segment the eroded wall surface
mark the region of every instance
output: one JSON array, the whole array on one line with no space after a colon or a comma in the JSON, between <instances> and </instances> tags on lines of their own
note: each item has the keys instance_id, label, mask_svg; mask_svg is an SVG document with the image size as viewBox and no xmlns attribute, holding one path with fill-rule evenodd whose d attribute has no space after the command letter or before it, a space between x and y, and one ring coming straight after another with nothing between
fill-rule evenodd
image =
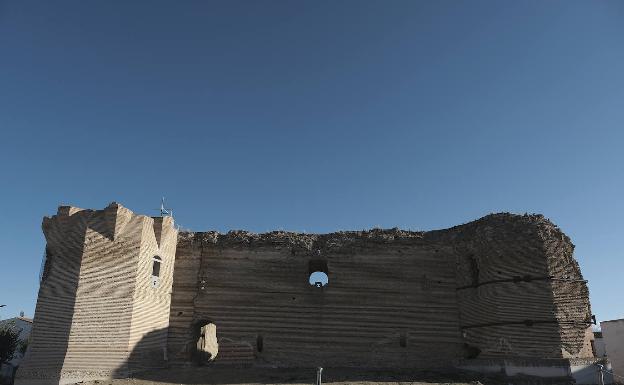
<instances>
[{"instance_id":1,"label":"eroded wall surface","mask_svg":"<svg viewBox=\"0 0 624 385\"><path fill-rule=\"evenodd\" d=\"M174 359L184 359L194 322L203 320L216 324L219 340L219 355L216 362L237 358L243 361L282 366L336 365L341 366L431 366L461 356L462 347L455 290L455 258L449 246L425 242L422 233L397 232L335 233L321 236L274 233L259 236L246 233L231 233L227 235L212 233L184 234L179 242L175 268L170 337L170 348ZM329 284L321 289L309 285L310 261L324 261L327 265ZM234 356L228 356L228 346Z\"/></svg>"},{"instance_id":2,"label":"eroded wall surface","mask_svg":"<svg viewBox=\"0 0 624 385\"><path fill-rule=\"evenodd\" d=\"M464 225L445 230L430 232L431 238L454 245L457 261L457 291L461 322L466 344L480 348L482 358L514 356L528 357L557 358L591 357L591 315L587 285L573 256L573 245L568 237L541 215L494 214Z\"/></svg>"},{"instance_id":3,"label":"eroded wall surface","mask_svg":"<svg viewBox=\"0 0 624 385\"><path fill-rule=\"evenodd\" d=\"M557 227L539 215L494 214L464 225L445 230L426 232L409 232L396 229L314 235L276 232L259 235L245 232L215 233L183 233L179 238L174 280L169 347L172 360L189 360L198 325L211 321L217 326L219 353L216 362L300 366L432 367L463 358L529 357L538 358L590 357L591 348L586 334L590 318L587 286L572 255L573 244ZM321 289L308 285L310 266L326 263L330 283Z\"/></svg>"},{"instance_id":4,"label":"eroded wall surface","mask_svg":"<svg viewBox=\"0 0 624 385\"><path fill-rule=\"evenodd\" d=\"M142 217L115 203L102 210L86 210L65 206L43 222L47 257L37 303L31 345L18 374L18 384L33 384L40 380L55 383L127 375L169 363L187 363L199 357L195 352L203 325L216 325L215 364L266 365L277 367L344 366L375 368L434 368L467 359L563 359L591 357L590 312L587 287L573 254L572 241L541 215L493 214L470 223L444 230L417 232L396 229L347 232L317 235L280 232L257 234L236 230L223 235L215 232L176 232L171 218ZM320 270L328 274L329 284L320 288L308 284L309 273ZM159 285L153 285L154 256L161 258Z\"/></svg>"}]
</instances>

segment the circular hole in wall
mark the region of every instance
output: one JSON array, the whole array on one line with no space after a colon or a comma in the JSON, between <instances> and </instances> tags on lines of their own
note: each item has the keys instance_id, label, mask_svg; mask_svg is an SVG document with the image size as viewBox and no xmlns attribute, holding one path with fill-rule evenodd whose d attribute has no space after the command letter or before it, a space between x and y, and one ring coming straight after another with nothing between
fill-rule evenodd
<instances>
[{"instance_id":1,"label":"circular hole in wall","mask_svg":"<svg viewBox=\"0 0 624 385\"><path fill-rule=\"evenodd\" d=\"M309 281L310 285L317 287L322 287L327 285L328 283L328 275L324 272L320 271L316 271L311 273L309 277Z\"/></svg>"}]
</instances>

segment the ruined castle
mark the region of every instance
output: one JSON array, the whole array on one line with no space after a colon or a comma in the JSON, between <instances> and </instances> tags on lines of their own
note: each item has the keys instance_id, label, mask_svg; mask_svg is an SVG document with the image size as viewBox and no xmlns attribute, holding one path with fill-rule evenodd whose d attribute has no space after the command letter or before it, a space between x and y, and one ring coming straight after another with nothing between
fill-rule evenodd
<instances>
[{"instance_id":1,"label":"ruined castle","mask_svg":"<svg viewBox=\"0 0 624 385\"><path fill-rule=\"evenodd\" d=\"M100 211L61 206L55 216L43 218L43 230L47 243L30 347L17 374L17 384L59 384L85 379L129 376L147 369L209 361L211 365L298 367L434 368L450 366L488 370L502 362L567 370L581 361L591 361L591 315L587 285L574 258L571 240L542 215L492 214L469 223L443 230L419 232L396 229L307 234L278 231L262 234L238 231L222 234L215 232L184 232L177 230L171 217L151 217L136 214L115 202ZM216 331L214 346L208 353L201 351L209 330ZM329 282L309 282L311 273L324 273Z\"/></svg>"}]
</instances>

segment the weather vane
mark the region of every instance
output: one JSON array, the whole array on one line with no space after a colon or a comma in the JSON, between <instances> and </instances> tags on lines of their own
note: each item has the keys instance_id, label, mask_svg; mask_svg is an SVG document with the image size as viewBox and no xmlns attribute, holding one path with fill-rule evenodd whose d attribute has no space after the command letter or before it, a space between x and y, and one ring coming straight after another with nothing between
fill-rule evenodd
<instances>
[{"instance_id":1,"label":"weather vane","mask_svg":"<svg viewBox=\"0 0 624 385\"><path fill-rule=\"evenodd\" d=\"M161 202L160 212L162 217L163 216L168 215L168 216L173 217L173 209L166 209L165 206L165 202L164 204L165 199L166 198L162 197Z\"/></svg>"}]
</instances>

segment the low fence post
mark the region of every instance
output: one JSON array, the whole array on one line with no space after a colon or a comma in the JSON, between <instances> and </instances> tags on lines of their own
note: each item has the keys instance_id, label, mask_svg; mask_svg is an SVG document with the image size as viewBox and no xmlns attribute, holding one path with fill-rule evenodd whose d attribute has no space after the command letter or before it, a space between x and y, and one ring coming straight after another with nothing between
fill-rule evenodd
<instances>
[{"instance_id":1,"label":"low fence post","mask_svg":"<svg viewBox=\"0 0 624 385\"><path fill-rule=\"evenodd\" d=\"M321 367L317 367L317 374L316 385L322 385L322 374L323 368Z\"/></svg>"}]
</instances>

